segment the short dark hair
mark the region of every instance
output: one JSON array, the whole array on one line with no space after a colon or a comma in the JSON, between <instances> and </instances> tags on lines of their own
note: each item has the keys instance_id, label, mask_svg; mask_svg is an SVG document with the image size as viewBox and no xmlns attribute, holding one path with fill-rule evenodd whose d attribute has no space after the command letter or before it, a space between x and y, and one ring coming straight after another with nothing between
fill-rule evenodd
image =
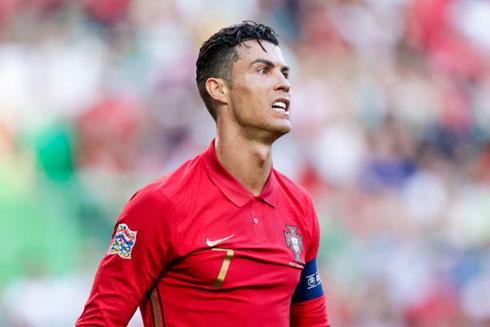
<instances>
[{"instance_id":1,"label":"short dark hair","mask_svg":"<svg viewBox=\"0 0 490 327\"><path fill-rule=\"evenodd\" d=\"M212 117L216 120L218 116L214 107L213 107L211 98L206 89L206 82L209 77L221 78L228 82L231 88L233 86L232 73L232 67L234 62L238 60L239 56L235 46L242 43L247 40L257 40L264 51L261 40L269 41L277 46L279 44L277 35L271 27L251 21L244 21L240 24L231 26L222 29L213 35L206 41L201 46L196 64L196 81L200 95Z\"/></svg>"}]
</instances>

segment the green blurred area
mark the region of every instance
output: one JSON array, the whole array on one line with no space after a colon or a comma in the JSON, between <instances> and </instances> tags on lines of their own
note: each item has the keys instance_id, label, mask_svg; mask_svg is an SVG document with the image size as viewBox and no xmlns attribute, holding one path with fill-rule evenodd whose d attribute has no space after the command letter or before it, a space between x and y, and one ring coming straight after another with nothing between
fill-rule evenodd
<instances>
[{"instance_id":1,"label":"green blurred area","mask_svg":"<svg viewBox=\"0 0 490 327\"><path fill-rule=\"evenodd\" d=\"M0 214L2 223L1 232L4 246L0 263L0 283L4 286L16 278L24 277L61 276L80 268L83 244L94 238L110 235L111 225L102 217L101 210L84 189L74 168L74 150L73 133L69 126L57 125L45 130L24 142L15 153L15 157L0 162Z\"/></svg>"}]
</instances>

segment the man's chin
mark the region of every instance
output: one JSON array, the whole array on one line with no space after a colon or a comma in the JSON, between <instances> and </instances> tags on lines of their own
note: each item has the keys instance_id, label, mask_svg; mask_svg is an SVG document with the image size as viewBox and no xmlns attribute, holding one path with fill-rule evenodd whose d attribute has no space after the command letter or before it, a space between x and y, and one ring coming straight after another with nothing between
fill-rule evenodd
<instances>
[{"instance_id":1,"label":"man's chin","mask_svg":"<svg viewBox=\"0 0 490 327\"><path fill-rule=\"evenodd\" d=\"M285 125L275 126L271 132L273 140L276 140L291 131L291 125L289 124L283 124Z\"/></svg>"},{"instance_id":2,"label":"man's chin","mask_svg":"<svg viewBox=\"0 0 490 327\"><path fill-rule=\"evenodd\" d=\"M280 131L281 135L282 136L290 132L291 131L291 127L289 125L289 127L281 129Z\"/></svg>"},{"instance_id":3,"label":"man's chin","mask_svg":"<svg viewBox=\"0 0 490 327\"><path fill-rule=\"evenodd\" d=\"M246 130L246 134L248 134L251 138L263 140L261 141L268 143L272 143L279 138L284 135L290 132L291 126L289 122L280 124L263 124L259 126L250 126Z\"/></svg>"},{"instance_id":4,"label":"man's chin","mask_svg":"<svg viewBox=\"0 0 490 327\"><path fill-rule=\"evenodd\" d=\"M288 120L288 123L286 124L282 124L284 125L278 126L278 128L279 132L283 134L281 136L286 134L290 132L291 130L291 125Z\"/></svg>"}]
</instances>

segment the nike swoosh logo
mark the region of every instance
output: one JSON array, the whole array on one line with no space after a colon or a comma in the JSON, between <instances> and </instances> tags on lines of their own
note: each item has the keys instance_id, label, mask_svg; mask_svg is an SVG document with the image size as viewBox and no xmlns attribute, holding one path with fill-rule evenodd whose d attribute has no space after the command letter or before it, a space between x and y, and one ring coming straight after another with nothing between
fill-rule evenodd
<instances>
[{"instance_id":1,"label":"nike swoosh logo","mask_svg":"<svg viewBox=\"0 0 490 327\"><path fill-rule=\"evenodd\" d=\"M212 247L219 243L220 243L229 239L233 237L235 235L233 234L229 236L218 240L213 241L209 240L209 238L206 239L206 244L210 247Z\"/></svg>"}]
</instances>

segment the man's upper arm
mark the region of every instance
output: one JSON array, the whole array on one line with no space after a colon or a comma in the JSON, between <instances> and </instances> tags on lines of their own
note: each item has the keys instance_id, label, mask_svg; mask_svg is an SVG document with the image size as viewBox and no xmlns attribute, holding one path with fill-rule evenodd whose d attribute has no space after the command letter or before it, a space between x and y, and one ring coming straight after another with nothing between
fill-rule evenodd
<instances>
[{"instance_id":1,"label":"man's upper arm","mask_svg":"<svg viewBox=\"0 0 490 327\"><path fill-rule=\"evenodd\" d=\"M325 297L317 265L316 259L319 247L320 233L318 218L310 198L309 199L309 217L311 222L310 233L310 240L306 257L306 265L301 274L299 283L293 295L291 309L291 326L295 326L322 327L329 326L326 309Z\"/></svg>"},{"instance_id":2,"label":"man's upper arm","mask_svg":"<svg viewBox=\"0 0 490 327\"><path fill-rule=\"evenodd\" d=\"M99 266L91 293L84 310L77 322L76 326L126 326L142 299L159 278L165 271L171 256L171 233L174 216L172 204L162 193L156 191L150 192L143 191L136 194L127 205L121 215L115 227L112 240L106 253Z\"/></svg>"}]
</instances>

